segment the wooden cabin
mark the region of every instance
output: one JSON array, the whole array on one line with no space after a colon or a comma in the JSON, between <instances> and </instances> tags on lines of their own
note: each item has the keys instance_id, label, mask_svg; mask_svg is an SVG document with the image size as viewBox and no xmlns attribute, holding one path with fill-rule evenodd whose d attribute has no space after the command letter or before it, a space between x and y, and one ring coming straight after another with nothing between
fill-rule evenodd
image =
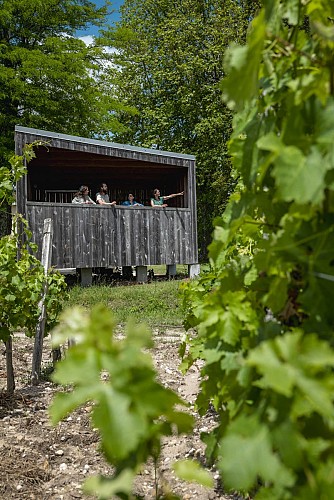
<instances>
[{"instance_id":1,"label":"wooden cabin","mask_svg":"<svg viewBox=\"0 0 334 500\"><path fill-rule=\"evenodd\" d=\"M195 156L120 144L16 126L15 131L16 154L21 155L25 144L41 140L45 145L35 148L36 157L28 165L28 174L17 183L17 210L27 219L40 255L42 243L43 221L50 217L53 222L52 266L58 269L80 268L88 280L93 268L107 268L135 266L140 281L145 281L147 266L165 264L172 275L177 264L188 264L190 275L196 274L198 267L197 225L196 221ZM71 204L72 199L81 185L89 185L91 198L95 201L95 196L102 181L108 185L110 199L117 202L117 206ZM167 208L152 208L149 202L154 188L159 188L162 196L183 191L185 195L169 199ZM121 204L131 192L144 207L128 207Z\"/></svg>"}]
</instances>

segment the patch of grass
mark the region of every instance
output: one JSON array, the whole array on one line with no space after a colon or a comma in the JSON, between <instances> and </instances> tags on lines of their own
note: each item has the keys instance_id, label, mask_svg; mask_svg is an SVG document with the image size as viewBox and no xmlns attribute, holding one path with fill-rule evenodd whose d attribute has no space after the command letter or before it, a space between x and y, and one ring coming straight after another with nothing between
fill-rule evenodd
<instances>
[{"instance_id":1,"label":"patch of grass","mask_svg":"<svg viewBox=\"0 0 334 500\"><path fill-rule=\"evenodd\" d=\"M155 275L166 275L166 265L151 265L153 266L148 266L149 269L153 269ZM178 275L187 276L188 274L188 265L178 264L176 266L176 271Z\"/></svg>"},{"instance_id":2,"label":"patch of grass","mask_svg":"<svg viewBox=\"0 0 334 500\"><path fill-rule=\"evenodd\" d=\"M159 281L141 285L119 286L114 287L106 286L94 286L87 288L76 286L69 290L69 298L63 306L68 307L76 305L80 305L88 309L96 304L101 303L110 308L115 315L117 322L123 324L132 318L137 322L144 322L152 327L165 325L172 326L182 326L183 316L178 295L180 281L175 280L159 282Z\"/></svg>"}]
</instances>

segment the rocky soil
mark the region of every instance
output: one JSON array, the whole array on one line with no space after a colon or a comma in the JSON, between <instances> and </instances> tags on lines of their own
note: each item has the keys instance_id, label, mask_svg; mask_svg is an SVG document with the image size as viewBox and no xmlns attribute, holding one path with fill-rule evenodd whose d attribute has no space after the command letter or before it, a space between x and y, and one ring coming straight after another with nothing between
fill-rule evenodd
<instances>
[{"instance_id":1,"label":"rocky soil","mask_svg":"<svg viewBox=\"0 0 334 500\"><path fill-rule=\"evenodd\" d=\"M29 385L32 351L32 341L19 334L14 340L14 357L17 386L14 398L9 398L4 391L5 383L5 357L1 355L0 376L0 499L5 500L32 499L39 500L67 500L89 498L82 493L82 484L86 477L97 474L111 474L112 470L98 450L99 438L97 430L90 427L90 405L84 406L63 421L56 428L50 425L48 414L48 407L57 388L49 381L42 382L37 388ZM192 457L206 465L203 445L200 440L200 432L212 429L215 424L214 412L201 418L196 414L193 404L197 394L199 379L199 366L193 367L185 377L178 369L179 361L178 352L181 330L175 330L155 333L155 346L152 353L161 381L167 386L175 390L191 404L191 409L196 419L195 432L191 436L169 437L163 444L161 459L156 470L152 463L147 463L134 482L134 494L143 499L156 499L156 492L171 491L183 499L230 499L238 497L225 495L222 489L217 472L213 469L208 468L215 481L215 488L207 489L196 484L190 484L177 479L170 465L179 458ZM51 363L49 344L47 338L44 345L43 365L45 372Z\"/></svg>"}]
</instances>

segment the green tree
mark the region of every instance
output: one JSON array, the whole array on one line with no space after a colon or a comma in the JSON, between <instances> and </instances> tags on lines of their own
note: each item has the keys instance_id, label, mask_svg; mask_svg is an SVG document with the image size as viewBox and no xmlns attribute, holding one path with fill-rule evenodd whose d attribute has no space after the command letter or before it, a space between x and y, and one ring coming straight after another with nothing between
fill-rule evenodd
<instances>
[{"instance_id":1,"label":"green tree","mask_svg":"<svg viewBox=\"0 0 334 500\"><path fill-rule=\"evenodd\" d=\"M13 134L15 124L86 136L98 135L105 136L118 128L113 112L116 103L112 101L100 77L104 59L103 51L95 46L86 46L83 41L75 37L76 31L85 27L89 24L100 26L104 25L108 1L104 7L97 8L95 4L87 0L1 0L0 5L0 155L1 163L8 152L13 150Z\"/></svg>"},{"instance_id":2,"label":"green tree","mask_svg":"<svg viewBox=\"0 0 334 500\"><path fill-rule=\"evenodd\" d=\"M206 257L206 247L211 237L213 216L221 212L231 189L230 176L230 162L227 152L227 144L231 131L231 111L222 104L220 81L224 74L222 61L225 50L232 41L243 43L249 20L257 6L257 2L241 1L195 0L182 0L176 3L165 0L125 0L121 10L123 18L115 29L106 34L106 42L118 49L112 54L112 60L119 70L114 81L114 93L129 108L117 114L120 122L128 128L125 132L116 135L118 141L186 153L196 154L197 160L197 170L199 217L199 235L201 256Z\"/></svg>"},{"instance_id":3,"label":"green tree","mask_svg":"<svg viewBox=\"0 0 334 500\"><path fill-rule=\"evenodd\" d=\"M14 372L12 360L12 334L22 328L28 336L34 336L40 313L40 302L46 281L45 307L47 312L46 325L46 332L50 330L55 324L62 305L60 297L64 297L65 282L63 277L58 272L54 272L45 277L43 268L40 262L33 254L37 247L29 242L31 236L26 223L19 214L13 220L11 233L0 238L0 306L1 310L0 325L0 339L6 345L7 393L13 393L15 386ZM9 159L10 168L0 167L0 210L3 206L9 207L14 199L13 186L26 172L25 164L35 157L33 147L40 144L36 143L25 146L22 156L12 155Z\"/></svg>"},{"instance_id":4,"label":"green tree","mask_svg":"<svg viewBox=\"0 0 334 500\"><path fill-rule=\"evenodd\" d=\"M262 11L252 24L246 45L231 48L226 59L228 75L223 84L226 102L238 112L234 119L234 130L229 146L239 183L224 217L217 219L213 242L210 247L212 270L185 290L189 309L188 324L198 327L198 337L192 344L185 367L199 357L205 361L199 406L204 412L211 400L220 416L220 423L212 434L205 437L208 454L217 459L226 486L250 492L257 498L286 499L330 499L333 494L334 432L334 355L333 336L334 314L333 239L334 217L334 158L333 149L334 127L334 3L328 0L265 0ZM247 85L240 85L241 77L247 81Z\"/></svg>"}]
</instances>

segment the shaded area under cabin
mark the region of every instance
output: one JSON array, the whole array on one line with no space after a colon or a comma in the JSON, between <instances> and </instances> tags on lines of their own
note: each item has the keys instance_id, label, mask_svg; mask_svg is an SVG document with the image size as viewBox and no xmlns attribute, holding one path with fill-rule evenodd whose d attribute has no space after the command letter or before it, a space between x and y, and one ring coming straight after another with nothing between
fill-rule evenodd
<instances>
[{"instance_id":1,"label":"shaded area under cabin","mask_svg":"<svg viewBox=\"0 0 334 500\"><path fill-rule=\"evenodd\" d=\"M103 268L135 266L143 278L146 266L164 264L172 269L177 264L189 264L191 273L198 268L195 161L194 156L91 139L17 126L15 130L15 140L16 154L21 155L25 144L41 141L45 144L35 148L36 157L28 165L28 174L17 183L17 210L28 220L34 241L38 246L38 258L41 252L44 219L51 218L53 222L52 266L58 269L76 268L89 273L92 268ZM100 205L77 205L70 203L80 185L89 185L91 198L95 201L95 196L102 181L108 185L110 200L116 200L117 205L113 207ZM168 208L151 208L150 203L154 188L158 188L163 196L183 191L185 195L167 200ZM128 207L120 205L131 192L144 207Z\"/></svg>"}]
</instances>

